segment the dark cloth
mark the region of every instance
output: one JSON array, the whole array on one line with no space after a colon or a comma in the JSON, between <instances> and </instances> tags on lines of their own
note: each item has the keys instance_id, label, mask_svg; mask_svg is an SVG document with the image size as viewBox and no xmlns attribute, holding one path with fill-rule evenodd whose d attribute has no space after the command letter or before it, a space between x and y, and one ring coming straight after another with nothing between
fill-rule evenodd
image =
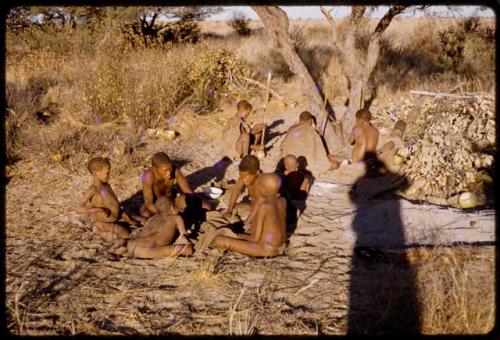
<instances>
[{"instance_id":1,"label":"dark cloth","mask_svg":"<svg viewBox=\"0 0 500 340\"><path fill-rule=\"evenodd\" d=\"M301 190L301 186L305 179L305 175L298 171L293 171L286 175L283 179L283 185L285 197L290 200L304 200L307 196L307 192Z\"/></svg>"},{"instance_id":2,"label":"dark cloth","mask_svg":"<svg viewBox=\"0 0 500 340\"><path fill-rule=\"evenodd\" d=\"M191 227L190 226L199 224L205 220L206 215L206 211L202 207L202 198L196 195L192 194L185 194L186 200L186 208L181 214L182 217L187 228Z\"/></svg>"}]
</instances>

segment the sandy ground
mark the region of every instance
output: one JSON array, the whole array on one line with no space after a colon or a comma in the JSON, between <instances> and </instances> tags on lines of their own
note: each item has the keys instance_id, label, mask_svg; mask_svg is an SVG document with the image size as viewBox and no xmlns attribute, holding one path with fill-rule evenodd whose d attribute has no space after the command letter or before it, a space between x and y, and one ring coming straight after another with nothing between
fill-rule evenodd
<instances>
[{"instance_id":1,"label":"sandy ground","mask_svg":"<svg viewBox=\"0 0 500 340\"><path fill-rule=\"evenodd\" d=\"M6 287L10 329L29 335L74 334L236 334L344 334L348 328L348 321L361 317L368 307L355 306L357 280L364 282L358 275L371 275L381 268L386 271L394 270L376 284L388 285L395 277L410 279L411 261L406 257L400 267L392 261L353 265L353 246L380 245L395 249L408 244L426 244L440 241L447 243L474 239L486 244L493 239L494 213L467 213L426 205L417 205L406 201L382 199L362 203L349 200L349 194L361 171L345 169L317 178L312 188L305 210L294 227L285 255L270 259L259 259L208 249L189 258L150 260L121 258L108 252L109 244L92 234L90 226L72 211L90 180L82 159L75 158L72 163L48 164L42 160L18 162L15 174L6 187ZM137 205L140 188L139 175L149 162L147 157L159 150L166 151L172 158L186 160L182 170L192 185L199 188L222 177L226 182L237 178L237 163L222 169L213 166L222 158L219 147L223 136L215 127L234 112L226 110L220 119L210 128L188 140L181 137L170 143L146 139L146 144L129 155L114 159L110 182L120 200L131 206ZM304 103L293 109L276 109L267 121L278 121L270 132L269 146L277 146L283 132L296 120ZM277 147L273 147L262 164L263 171L273 171L277 160ZM396 226L384 236L365 237L361 234L380 235L386 225ZM459 230L467 235L462 238L451 228L461 223ZM227 206L228 192L222 197L219 209ZM365 224L377 226L368 231L359 228ZM492 254L493 247L485 247L486 251ZM409 229L423 231L409 233ZM360 274L358 267L366 271Z\"/></svg>"}]
</instances>

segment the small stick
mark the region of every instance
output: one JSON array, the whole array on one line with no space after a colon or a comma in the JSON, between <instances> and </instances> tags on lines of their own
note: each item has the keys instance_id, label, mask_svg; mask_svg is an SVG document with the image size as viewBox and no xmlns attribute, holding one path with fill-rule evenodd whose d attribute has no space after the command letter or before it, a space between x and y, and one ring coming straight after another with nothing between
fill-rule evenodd
<instances>
[{"instance_id":1,"label":"small stick","mask_svg":"<svg viewBox=\"0 0 500 340\"><path fill-rule=\"evenodd\" d=\"M275 91L269 87L269 83L267 86L253 79L245 77L241 77L245 80L250 83L252 83L261 87L268 90L274 96L279 99L279 100L284 101L284 97L279 94Z\"/></svg>"},{"instance_id":2,"label":"small stick","mask_svg":"<svg viewBox=\"0 0 500 340\"><path fill-rule=\"evenodd\" d=\"M266 125L267 119L267 106L269 102L270 94L270 86L271 76L272 76L271 72L268 72L267 81L267 88L268 90L266 94L266 98L264 114L264 127L262 131L261 141L261 145L264 152L264 143L266 128L265 123Z\"/></svg>"}]
</instances>

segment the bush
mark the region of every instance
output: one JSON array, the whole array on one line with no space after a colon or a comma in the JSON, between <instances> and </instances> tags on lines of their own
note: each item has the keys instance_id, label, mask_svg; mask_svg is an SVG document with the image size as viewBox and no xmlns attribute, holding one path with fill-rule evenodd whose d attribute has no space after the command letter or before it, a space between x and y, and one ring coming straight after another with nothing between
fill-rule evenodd
<instances>
[{"instance_id":1,"label":"bush","mask_svg":"<svg viewBox=\"0 0 500 340\"><path fill-rule=\"evenodd\" d=\"M236 31L238 35L242 36L246 36L250 35L251 31L249 27L250 19L248 19L242 12L237 11L233 15L231 19L227 22L228 25Z\"/></svg>"}]
</instances>

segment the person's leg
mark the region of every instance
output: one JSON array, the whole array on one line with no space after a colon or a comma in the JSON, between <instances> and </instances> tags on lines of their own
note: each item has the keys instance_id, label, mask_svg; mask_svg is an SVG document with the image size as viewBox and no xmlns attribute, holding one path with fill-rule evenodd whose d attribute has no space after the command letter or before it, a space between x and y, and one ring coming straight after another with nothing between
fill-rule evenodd
<instances>
[{"instance_id":1,"label":"person's leg","mask_svg":"<svg viewBox=\"0 0 500 340\"><path fill-rule=\"evenodd\" d=\"M245 156L249 153L250 139L250 135L247 133L241 133L236 143L236 150L240 158Z\"/></svg>"},{"instance_id":2,"label":"person's leg","mask_svg":"<svg viewBox=\"0 0 500 340\"><path fill-rule=\"evenodd\" d=\"M260 257L272 257L278 255L278 249L270 246L266 246L262 244L239 239L237 239L225 236L217 236L212 243L212 245L218 248L225 249L246 255Z\"/></svg>"},{"instance_id":3,"label":"person's leg","mask_svg":"<svg viewBox=\"0 0 500 340\"><path fill-rule=\"evenodd\" d=\"M236 204L234 209L235 215L237 215L239 216L241 220L246 220L248 217L250 213L251 209L251 203L247 202L241 202Z\"/></svg>"},{"instance_id":4,"label":"person's leg","mask_svg":"<svg viewBox=\"0 0 500 340\"><path fill-rule=\"evenodd\" d=\"M151 259L168 257L182 255L187 256L193 254L192 246L188 244L183 245L173 245L158 247L141 247L139 246L134 249L134 257L143 258L149 258Z\"/></svg>"},{"instance_id":5,"label":"person's leg","mask_svg":"<svg viewBox=\"0 0 500 340\"><path fill-rule=\"evenodd\" d=\"M115 239L128 239L130 233L128 229L118 224L114 223L107 223L98 221L93 224L93 232L102 237L107 241L111 241Z\"/></svg>"}]
</instances>

